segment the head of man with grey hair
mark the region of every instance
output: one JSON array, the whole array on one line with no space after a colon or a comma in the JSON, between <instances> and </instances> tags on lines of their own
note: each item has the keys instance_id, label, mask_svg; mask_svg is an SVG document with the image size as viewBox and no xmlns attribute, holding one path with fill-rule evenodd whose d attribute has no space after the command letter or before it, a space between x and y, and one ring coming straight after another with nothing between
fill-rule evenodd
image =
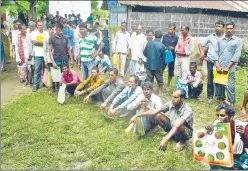
<instances>
[{"instance_id":1,"label":"head of man with grey hair","mask_svg":"<svg viewBox=\"0 0 248 171\"><path fill-rule=\"evenodd\" d=\"M30 30L30 32L34 31L36 27L36 26L35 22L31 21L28 23L28 26Z\"/></svg>"},{"instance_id":2,"label":"head of man with grey hair","mask_svg":"<svg viewBox=\"0 0 248 171\"><path fill-rule=\"evenodd\" d=\"M138 35L142 33L142 26L141 25L137 25L136 30L136 34Z\"/></svg>"}]
</instances>

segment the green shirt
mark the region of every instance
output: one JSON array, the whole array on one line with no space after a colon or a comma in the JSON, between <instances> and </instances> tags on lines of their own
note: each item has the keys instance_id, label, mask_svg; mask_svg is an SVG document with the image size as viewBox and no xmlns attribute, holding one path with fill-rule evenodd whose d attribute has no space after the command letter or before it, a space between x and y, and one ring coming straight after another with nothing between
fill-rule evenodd
<instances>
[{"instance_id":1,"label":"green shirt","mask_svg":"<svg viewBox=\"0 0 248 171\"><path fill-rule=\"evenodd\" d=\"M95 49L96 45L100 45L101 41L95 36L93 34L89 34L89 32L85 38L79 38L80 57L82 62L89 62L93 60L95 60L91 58L91 56L95 51Z\"/></svg>"}]
</instances>

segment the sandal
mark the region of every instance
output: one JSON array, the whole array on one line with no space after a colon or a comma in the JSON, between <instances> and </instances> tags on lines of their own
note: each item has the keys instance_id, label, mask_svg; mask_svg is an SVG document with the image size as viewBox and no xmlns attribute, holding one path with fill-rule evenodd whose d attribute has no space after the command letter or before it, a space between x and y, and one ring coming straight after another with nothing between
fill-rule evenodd
<instances>
[{"instance_id":1,"label":"sandal","mask_svg":"<svg viewBox=\"0 0 248 171\"><path fill-rule=\"evenodd\" d=\"M174 148L173 148L175 152L178 152L184 150L186 145L185 144L181 144L179 141Z\"/></svg>"}]
</instances>

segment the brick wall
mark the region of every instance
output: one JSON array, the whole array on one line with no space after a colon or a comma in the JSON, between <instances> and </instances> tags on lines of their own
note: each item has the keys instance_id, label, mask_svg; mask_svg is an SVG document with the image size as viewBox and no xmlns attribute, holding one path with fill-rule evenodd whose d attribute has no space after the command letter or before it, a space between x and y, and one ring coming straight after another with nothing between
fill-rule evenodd
<instances>
[{"instance_id":1,"label":"brick wall","mask_svg":"<svg viewBox=\"0 0 248 171\"><path fill-rule=\"evenodd\" d=\"M175 23L177 28L176 31L178 34L180 26L186 24L190 26L190 31L192 36L195 37L205 37L214 32L215 22L218 20L222 20L225 22L230 20L228 19L230 19L235 22L237 28L235 34L236 36L241 37L248 37L248 19L246 18L242 18L226 17L214 15L198 14L192 14L174 13L170 13L138 12L132 12L130 16L130 21L128 21L128 26L131 31L135 31L135 28L137 24L141 24L144 32L148 29L156 30L160 30L164 32L164 33L167 32L168 24L172 22Z\"/></svg>"}]
</instances>

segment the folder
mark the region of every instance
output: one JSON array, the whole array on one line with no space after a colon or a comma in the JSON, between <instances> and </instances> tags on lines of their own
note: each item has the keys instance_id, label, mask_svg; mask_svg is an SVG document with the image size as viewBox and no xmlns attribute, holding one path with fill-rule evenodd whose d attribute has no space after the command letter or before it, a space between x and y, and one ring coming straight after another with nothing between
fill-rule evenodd
<instances>
[{"instance_id":1,"label":"folder","mask_svg":"<svg viewBox=\"0 0 248 171\"><path fill-rule=\"evenodd\" d=\"M228 83L229 72L228 74L221 74L217 73L217 71L215 68L213 71L214 77L213 82L219 84L223 85L227 85Z\"/></svg>"}]
</instances>

